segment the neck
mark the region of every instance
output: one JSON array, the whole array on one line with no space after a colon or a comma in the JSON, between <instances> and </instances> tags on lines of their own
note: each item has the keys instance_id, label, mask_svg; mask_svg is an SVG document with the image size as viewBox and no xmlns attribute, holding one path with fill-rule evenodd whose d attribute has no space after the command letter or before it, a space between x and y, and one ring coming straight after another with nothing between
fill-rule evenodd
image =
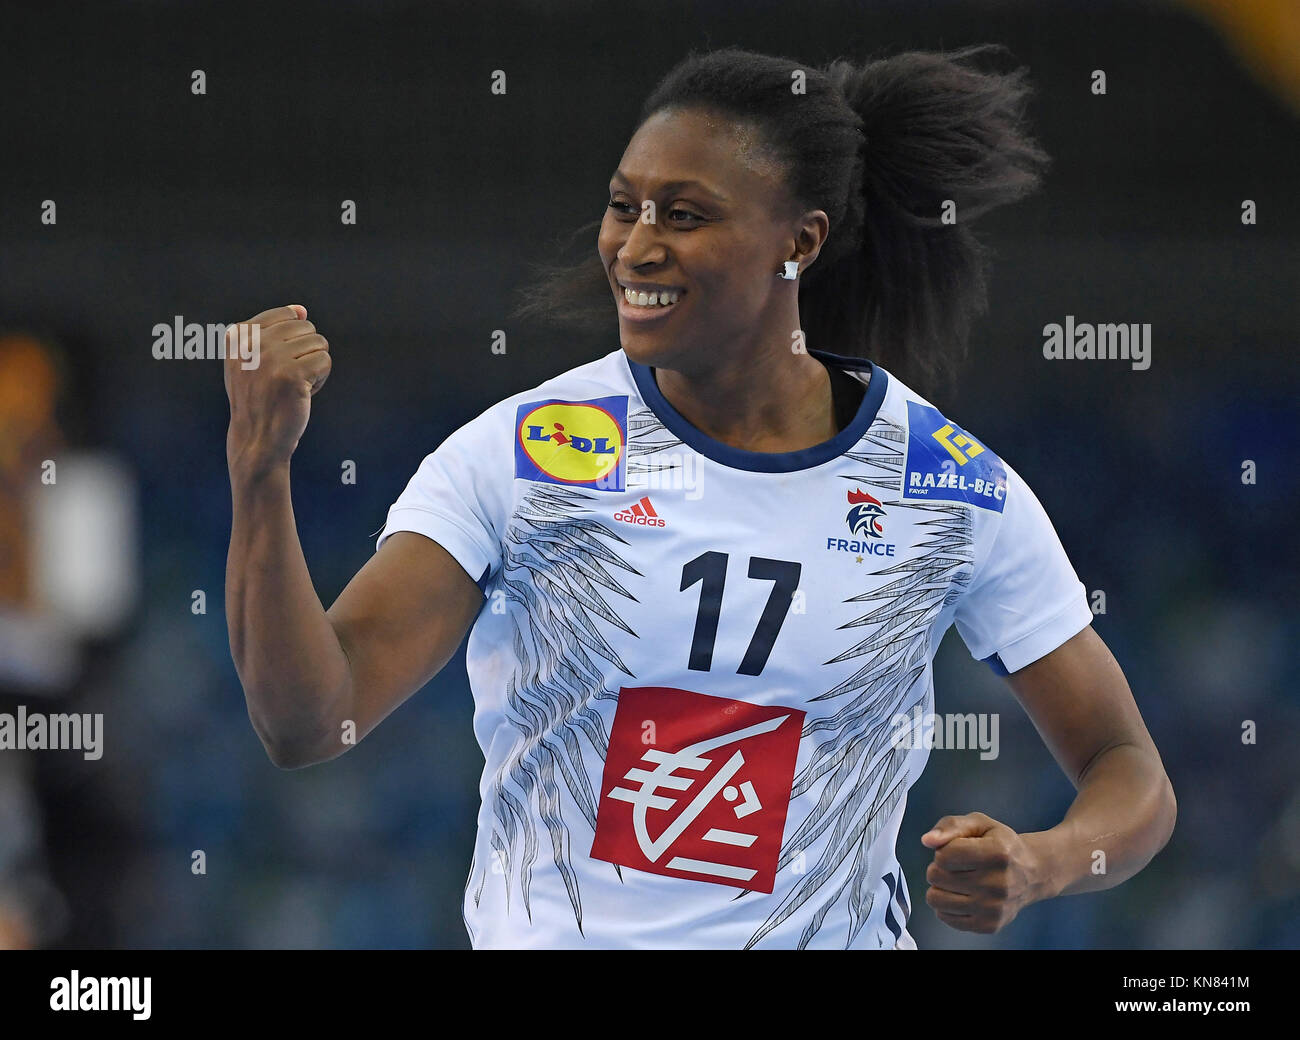
<instances>
[{"instance_id":1,"label":"neck","mask_svg":"<svg viewBox=\"0 0 1300 1040\"><path fill-rule=\"evenodd\" d=\"M826 367L810 354L793 352L787 343L752 352L739 361L729 350L686 369L655 369L656 381L666 400L690 423L711 438L739 449L758 452L787 452L805 449L829 440L838 432L830 375Z\"/></svg>"}]
</instances>

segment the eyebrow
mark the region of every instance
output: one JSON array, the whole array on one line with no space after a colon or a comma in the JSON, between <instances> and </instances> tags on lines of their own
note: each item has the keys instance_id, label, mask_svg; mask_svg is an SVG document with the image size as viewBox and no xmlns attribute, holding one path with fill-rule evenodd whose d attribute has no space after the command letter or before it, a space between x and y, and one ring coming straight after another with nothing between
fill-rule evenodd
<instances>
[{"instance_id":1,"label":"eyebrow","mask_svg":"<svg viewBox=\"0 0 1300 1040\"><path fill-rule=\"evenodd\" d=\"M675 192L683 188L698 188L722 202L730 201L726 195L711 188L699 180L677 180L664 183L660 187L661 192ZM630 184L629 179L619 170L615 170L610 179Z\"/></svg>"}]
</instances>

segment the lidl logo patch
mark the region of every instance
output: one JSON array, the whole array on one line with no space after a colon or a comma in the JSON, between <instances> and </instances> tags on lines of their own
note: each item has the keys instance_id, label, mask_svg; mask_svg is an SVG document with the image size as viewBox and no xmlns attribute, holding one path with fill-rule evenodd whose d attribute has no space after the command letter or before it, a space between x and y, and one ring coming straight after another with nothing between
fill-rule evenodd
<instances>
[{"instance_id":1,"label":"lidl logo patch","mask_svg":"<svg viewBox=\"0 0 1300 1040\"><path fill-rule=\"evenodd\" d=\"M516 477L537 481L587 487L596 490L621 491L625 489L626 457L627 396L613 396L580 402L550 400L521 404L517 411Z\"/></svg>"},{"instance_id":2,"label":"lidl logo patch","mask_svg":"<svg viewBox=\"0 0 1300 1040\"><path fill-rule=\"evenodd\" d=\"M1000 459L966 432L942 416L935 408L908 400L909 437L902 495L903 499L934 501L939 500L962 501L998 512L1004 509L1007 486L1007 472Z\"/></svg>"}]
</instances>

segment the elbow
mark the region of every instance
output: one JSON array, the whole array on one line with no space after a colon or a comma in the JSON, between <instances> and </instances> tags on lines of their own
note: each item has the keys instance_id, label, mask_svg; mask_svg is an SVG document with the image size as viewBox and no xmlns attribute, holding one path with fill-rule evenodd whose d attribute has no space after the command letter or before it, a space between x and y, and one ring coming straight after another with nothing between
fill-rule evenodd
<instances>
[{"instance_id":1,"label":"elbow","mask_svg":"<svg viewBox=\"0 0 1300 1040\"><path fill-rule=\"evenodd\" d=\"M270 761L279 769L288 771L300 769L332 760L342 754L347 748L346 744L336 743L327 746L320 742L311 742L300 740L286 740L272 741L263 737L262 742Z\"/></svg>"},{"instance_id":2,"label":"elbow","mask_svg":"<svg viewBox=\"0 0 1300 1040\"><path fill-rule=\"evenodd\" d=\"M1161 818L1162 824L1161 837L1157 851L1161 850L1166 846L1172 835L1175 828L1177 817L1177 799L1171 782L1167 773L1163 773L1163 788L1161 802Z\"/></svg>"},{"instance_id":3,"label":"elbow","mask_svg":"<svg viewBox=\"0 0 1300 1040\"><path fill-rule=\"evenodd\" d=\"M262 743L272 764L281 770L290 771L317 764L325 759L320 756L312 754L300 746L286 742L273 743L263 739Z\"/></svg>"},{"instance_id":4,"label":"elbow","mask_svg":"<svg viewBox=\"0 0 1300 1040\"><path fill-rule=\"evenodd\" d=\"M317 722L306 726L301 719L292 724L262 718L250 712L250 721L271 763L281 770L296 770L337 758L349 746L339 739L340 728Z\"/></svg>"}]
</instances>

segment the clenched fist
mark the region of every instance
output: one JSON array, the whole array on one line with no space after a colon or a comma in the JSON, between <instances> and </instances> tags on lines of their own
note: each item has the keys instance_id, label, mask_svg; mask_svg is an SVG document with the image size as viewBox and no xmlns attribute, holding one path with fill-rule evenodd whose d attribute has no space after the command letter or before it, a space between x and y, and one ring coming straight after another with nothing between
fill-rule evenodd
<instances>
[{"instance_id":1,"label":"clenched fist","mask_svg":"<svg viewBox=\"0 0 1300 1040\"><path fill-rule=\"evenodd\" d=\"M309 421L311 397L324 385L332 366L328 342L306 318L306 308L296 304L267 310L227 330L227 348L223 374L232 412L227 441L228 463L233 474L256 475L288 461ZM252 335L252 330L240 326L258 326L259 362L255 368L244 368L240 360L237 337Z\"/></svg>"},{"instance_id":2,"label":"clenched fist","mask_svg":"<svg viewBox=\"0 0 1300 1040\"><path fill-rule=\"evenodd\" d=\"M993 934L1012 921L1023 907L1046 896L1046 866L1031 842L1033 835L1024 835L978 811L959 816L945 816L921 838L924 845L937 851L925 874L929 886L925 899L942 922L958 930Z\"/></svg>"}]
</instances>

